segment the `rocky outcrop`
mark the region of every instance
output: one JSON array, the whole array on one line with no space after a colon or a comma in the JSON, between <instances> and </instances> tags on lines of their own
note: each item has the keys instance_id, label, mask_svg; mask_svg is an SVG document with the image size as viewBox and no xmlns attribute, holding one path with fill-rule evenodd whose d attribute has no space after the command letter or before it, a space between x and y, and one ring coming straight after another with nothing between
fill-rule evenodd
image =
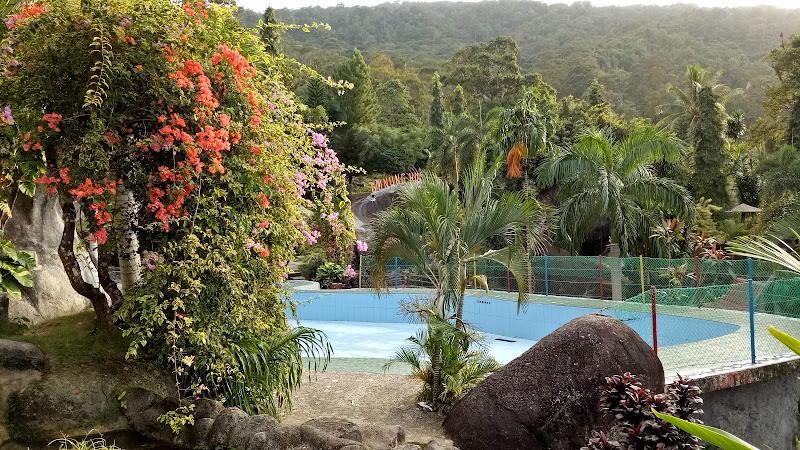
<instances>
[{"instance_id":1,"label":"rocky outcrop","mask_svg":"<svg viewBox=\"0 0 800 450\"><path fill-rule=\"evenodd\" d=\"M184 406L192 406L194 425L186 425L177 436L167 425L158 422L158 417L181 406L176 399L162 397L144 389L134 389L126 392L127 404L126 415L133 429L150 439L179 448L216 447L235 448L239 450L287 450L291 449L340 450L351 450L362 449L387 450L401 448L405 441L405 431L399 426L386 427L370 425L358 425L342 418L323 418L310 420L301 425L284 425L267 415L249 415L235 407L223 408L221 403L210 400L185 401Z\"/></svg>"},{"instance_id":2,"label":"rocky outcrop","mask_svg":"<svg viewBox=\"0 0 800 450\"><path fill-rule=\"evenodd\" d=\"M18 193L14 202L13 215L5 225L4 237L14 243L17 250L34 252L37 266L31 271L34 283L32 288L23 288L22 300L5 299L7 318L35 324L54 318L74 314L91 306L88 300L73 290L57 252L64 226L57 194L46 194L41 187L33 198Z\"/></svg>"},{"instance_id":3,"label":"rocky outcrop","mask_svg":"<svg viewBox=\"0 0 800 450\"><path fill-rule=\"evenodd\" d=\"M664 372L660 360L637 333L620 321L602 314L591 314L571 321L544 338L523 354L493 374L471 391L452 408L444 422L444 427L458 447L467 450L503 450L522 449L563 450L579 448L585 444L593 428L603 428L609 419L603 417L599 407L600 387L606 376L628 372L637 374L645 386L655 392L664 392Z\"/></svg>"},{"instance_id":4,"label":"rocky outcrop","mask_svg":"<svg viewBox=\"0 0 800 450\"><path fill-rule=\"evenodd\" d=\"M83 436L91 432L104 432L130 429L124 416L119 396L122 392L137 387L145 387L166 396L174 382L159 366L137 361L123 361L110 364L103 364L55 368L19 392L12 393L8 399L7 425L11 439L23 443L46 443L64 436Z\"/></svg>"}]
</instances>

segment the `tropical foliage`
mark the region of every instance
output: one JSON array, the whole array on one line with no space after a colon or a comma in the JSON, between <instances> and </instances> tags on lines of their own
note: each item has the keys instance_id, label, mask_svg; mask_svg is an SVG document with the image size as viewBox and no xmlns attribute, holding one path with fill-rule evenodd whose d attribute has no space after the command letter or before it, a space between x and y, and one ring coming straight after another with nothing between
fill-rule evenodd
<instances>
[{"instance_id":1,"label":"tropical foliage","mask_svg":"<svg viewBox=\"0 0 800 450\"><path fill-rule=\"evenodd\" d=\"M658 177L653 171L652 164L664 160L675 163L684 153L683 144L671 134L650 127L633 132L626 139L618 141L607 131L589 130L582 134L577 143L557 153L537 169L538 183L542 188L558 184L561 203L558 221L559 241L574 252L578 251L587 233L602 219L608 219L611 229L611 242L619 243L623 256L643 245L642 236L649 236L650 228L662 217L671 215L690 222L693 218L694 206L686 189L670 179Z\"/></svg>"},{"instance_id":2,"label":"tropical foliage","mask_svg":"<svg viewBox=\"0 0 800 450\"><path fill-rule=\"evenodd\" d=\"M429 313L423 313L426 321L426 327L418 331L416 335L408 338L410 345L400 348L386 365L387 369L394 364L403 363L410 365L413 375L423 383L423 388L416 398L434 408L453 404L490 374L501 367L481 346L481 342L474 332L461 329L448 321Z\"/></svg>"}]
</instances>

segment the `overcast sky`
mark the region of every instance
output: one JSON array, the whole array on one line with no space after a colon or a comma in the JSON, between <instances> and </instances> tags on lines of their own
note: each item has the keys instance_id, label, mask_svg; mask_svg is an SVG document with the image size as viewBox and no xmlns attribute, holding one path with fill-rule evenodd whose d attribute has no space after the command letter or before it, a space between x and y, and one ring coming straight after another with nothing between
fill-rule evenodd
<instances>
[{"instance_id":1,"label":"overcast sky","mask_svg":"<svg viewBox=\"0 0 800 450\"><path fill-rule=\"evenodd\" d=\"M715 7L731 7L742 6L771 5L786 8L800 8L800 0L686 0L679 2L668 0L591 0L592 4L597 6L645 4L650 5L667 5L675 3L694 3L702 6ZM334 6L340 3L349 6L362 5L371 6L387 2L385 0L237 0L237 5L256 11L263 11L268 6L275 8L299 8L311 6L321 6L325 7ZM572 3L571 1L543 0L547 3ZM418 0L422 1L442 1L440 0Z\"/></svg>"}]
</instances>

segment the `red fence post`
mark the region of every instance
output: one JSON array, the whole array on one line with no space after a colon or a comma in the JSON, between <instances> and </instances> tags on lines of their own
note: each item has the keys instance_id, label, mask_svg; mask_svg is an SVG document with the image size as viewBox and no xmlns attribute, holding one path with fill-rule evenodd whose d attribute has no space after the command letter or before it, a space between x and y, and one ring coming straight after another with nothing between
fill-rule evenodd
<instances>
[{"instance_id":1,"label":"red fence post","mask_svg":"<svg viewBox=\"0 0 800 450\"><path fill-rule=\"evenodd\" d=\"M657 323L656 300L656 290L655 286L651 286L652 298L652 322L653 344L653 348L657 356L658 351L657 328Z\"/></svg>"},{"instance_id":2,"label":"red fence post","mask_svg":"<svg viewBox=\"0 0 800 450\"><path fill-rule=\"evenodd\" d=\"M699 257L695 257L696 268L695 277L696 277L697 299L697 305L699 309L701 307L700 288L701 281L700 280L700 274Z\"/></svg>"},{"instance_id":3,"label":"red fence post","mask_svg":"<svg viewBox=\"0 0 800 450\"><path fill-rule=\"evenodd\" d=\"M599 255L599 266L600 286L600 299L603 300L603 285L602 264L602 255Z\"/></svg>"}]
</instances>

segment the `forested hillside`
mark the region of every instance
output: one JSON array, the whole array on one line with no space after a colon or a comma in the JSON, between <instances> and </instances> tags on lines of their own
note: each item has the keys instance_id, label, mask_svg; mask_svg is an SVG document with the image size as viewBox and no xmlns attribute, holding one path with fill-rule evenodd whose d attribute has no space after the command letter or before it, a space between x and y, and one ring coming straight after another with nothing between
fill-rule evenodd
<instances>
[{"instance_id":1,"label":"forested hillside","mask_svg":"<svg viewBox=\"0 0 800 450\"><path fill-rule=\"evenodd\" d=\"M315 58L324 63L335 55L316 51L314 47L338 50L338 55L349 57L354 47L362 50L368 62L377 52L389 55L396 65L408 64L425 69L438 68L462 46L490 40L498 36L511 36L519 46L518 62L524 71L536 71L562 95L583 95L595 77L605 86L608 100L616 110L629 118L637 116L657 117L658 105L672 101L665 87L669 83L677 84L682 82L687 65L696 63L723 72L719 82L747 91L729 102L728 110L742 109L747 123L762 115L763 88L774 80L774 72L762 58L791 34L800 32L800 11L768 7L746 8L701 8L693 5L612 7L593 7L586 3L548 5L533 1L505 0L479 3L440 2L436 3L387 3L374 7L319 7L276 11L277 20L288 23L326 22L332 26L332 31L291 32L283 38L290 55L310 64ZM238 16L250 27L256 26L262 14L244 10ZM306 47L292 46L292 41Z\"/></svg>"}]
</instances>

